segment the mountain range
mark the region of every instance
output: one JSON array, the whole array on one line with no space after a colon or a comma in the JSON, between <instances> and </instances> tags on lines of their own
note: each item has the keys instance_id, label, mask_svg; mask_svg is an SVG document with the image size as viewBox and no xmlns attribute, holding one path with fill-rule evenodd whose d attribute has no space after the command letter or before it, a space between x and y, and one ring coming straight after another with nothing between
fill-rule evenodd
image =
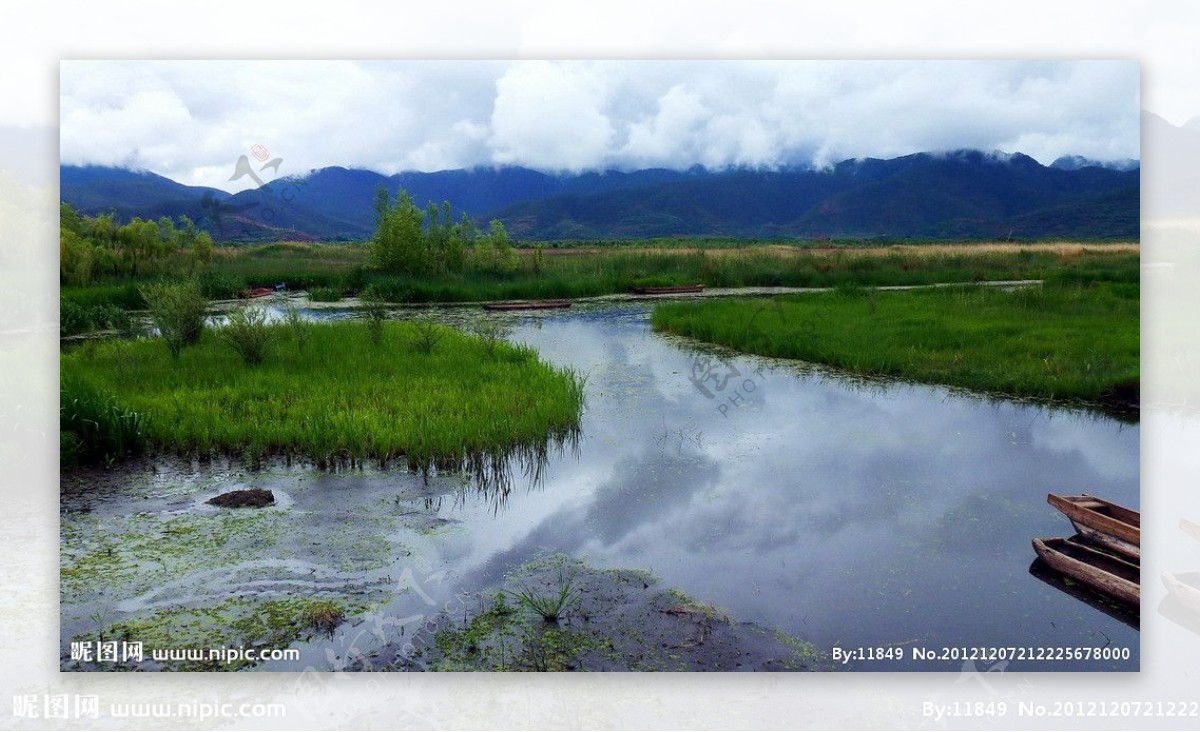
<instances>
[{"instance_id":1,"label":"mountain range","mask_svg":"<svg viewBox=\"0 0 1200 732\"><path fill-rule=\"evenodd\" d=\"M823 169L657 169L554 174L517 167L483 168L385 176L369 170L330 167L268 181L263 186L231 195L218 189L183 185L155 173L118 168L61 166L61 199L85 214L112 212L119 219L188 216L223 242L289 239L340 240L369 238L373 229L373 197L378 186L406 190L418 204L447 201L482 224L497 218L519 240L612 239L689 236L721 236L739 238L816 238L861 237L984 239L1009 238L1138 239L1140 171L1136 160L1102 165L1079 157L1063 157L1046 167L1027 155L966 151L923 153L888 159L851 159Z\"/></svg>"}]
</instances>

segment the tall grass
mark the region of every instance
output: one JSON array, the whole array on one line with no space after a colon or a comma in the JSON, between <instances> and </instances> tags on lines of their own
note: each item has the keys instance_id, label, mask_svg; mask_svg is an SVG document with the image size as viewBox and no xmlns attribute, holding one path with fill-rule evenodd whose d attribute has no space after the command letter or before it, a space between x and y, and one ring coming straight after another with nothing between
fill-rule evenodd
<instances>
[{"instance_id":1,"label":"tall grass","mask_svg":"<svg viewBox=\"0 0 1200 732\"><path fill-rule=\"evenodd\" d=\"M205 331L199 343L173 362L166 350L149 341L106 342L61 357L62 374L92 388L107 390L129 408L152 416L146 436L160 449L206 454L219 452L304 454L324 463L375 457L385 461L403 457L412 465L424 466L475 454L497 454L571 433L577 427L583 403L583 380L574 373L541 363L532 349L506 344L490 344L457 331L442 330L437 346L425 355L410 347L419 336L415 325L390 321L382 324L384 336L378 344L372 343L364 322L341 322L311 326L305 348L280 348L256 368L250 368L214 333Z\"/></svg>"},{"instance_id":2,"label":"tall grass","mask_svg":"<svg viewBox=\"0 0 1200 732\"><path fill-rule=\"evenodd\" d=\"M144 413L131 409L119 402L116 397L101 391L81 380L64 374L60 389L60 463L65 467L112 461L139 453L147 447L147 420Z\"/></svg>"},{"instance_id":3,"label":"tall grass","mask_svg":"<svg viewBox=\"0 0 1200 732\"><path fill-rule=\"evenodd\" d=\"M1137 284L1094 284L1089 286L1053 285L1007 291L995 288L944 288L898 292L883 292L852 288L785 298L778 301L725 300L690 304L664 304L655 309L652 320L653 328L757 354L827 364L859 374L893 376L1020 396L1104 402L1119 394L1136 393L1139 380L1139 292Z\"/></svg>"},{"instance_id":4,"label":"tall grass","mask_svg":"<svg viewBox=\"0 0 1200 732\"><path fill-rule=\"evenodd\" d=\"M234 349L247 365L252 367L260 365L266 357L268 348L280 330L268 324L265 310L248 306L241 306L229 312L225 326L220 329L220 336ZM297 331L294 324L288 328L294 335Z\"/></svg>"},{"instance_id":5,"label":"tall grass","mask_svg":"<svg viewBox=\"0 0 1200 732\"><path fill-rule=\"evenodd\" d=\"M891 250L845 247L821 249L792 246L734 246L731 242L686 240L689 250L655 241L577 250L566 248L524 252L519 265L511 273L471 270L460 273L440 273L418 278L390 275L368 269L366 246L284 243L261 246L220 248L208 270L199 276L204 295L211 299L231 298L248 287L286 282L292 290L306 289L323 299L347 290L368 291L389 302L437 302L573 298L628 291L629 287L701 283L713 287L776 286L832 287L844 284L867 286L1057 277L1076 281L1093 280L1137 281L1138 253L1097 247L1070 252L1049 249L1002 251L982 246L976 251L943 251L913 247ZM111 301L124 307L139 307L137 290L120 281L87 288L64 288L64 296L84 305Z\"/></svg>"}]
</instances>

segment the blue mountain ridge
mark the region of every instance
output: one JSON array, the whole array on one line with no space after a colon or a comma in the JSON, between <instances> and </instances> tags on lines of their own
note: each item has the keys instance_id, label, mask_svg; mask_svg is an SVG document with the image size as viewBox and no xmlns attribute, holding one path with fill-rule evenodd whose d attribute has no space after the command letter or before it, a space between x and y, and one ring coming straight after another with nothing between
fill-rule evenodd
<instances>
[{"instance_id":1,"label":"blue mountain ridge","mask_svg":"<svg viewBox=\"0 0 1200 732\"><path fill-rule=\"evenodd\" d=\"M1046 167L1026 155L961 150L944 153L920 153L896 158L847 160L827 168L642 170L553 174L517 167L401 173L389 176L363 169L329 167L272 180L265 186L231 195L217 189L182 185L154 173L104 167L61 166L61 199L87 215L111 211L121 220L187 215L223 241L364 239L373 231L373 196L381 183L393 193L403 187L419 205L451 201L456 217L463 211L483 225L492 218L501 220L512 235L524 240L611 239L686 236L725 236L738 238L889 237L968 238L1037 238L1056 237L1132 239L1138 238L1140 170L1128 161L1105 165L1069 155Z\"/></svg>"}]
</instances>

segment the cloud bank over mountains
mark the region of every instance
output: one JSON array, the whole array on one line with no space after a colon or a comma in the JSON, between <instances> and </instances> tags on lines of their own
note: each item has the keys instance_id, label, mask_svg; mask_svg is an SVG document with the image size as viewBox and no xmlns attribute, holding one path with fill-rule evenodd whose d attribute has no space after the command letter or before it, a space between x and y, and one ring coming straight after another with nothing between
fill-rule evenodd
<instances>
[{"instance_id":1,"label":"cloud bank over mountains","mask_svg":"<svg viewBox=\"0 0 1200 732\"><path fill-rule=\"evenodd\" d=\"M283 160L279 174L298 174L333 164L386 173L513 165L549 172L615 169L823 166L845 159L971 148L1025 153L1046 164L1066 154L1102 161L1139 158L1139 68L1129 61L827 61L401 61L64 61L61 66L61 162L70 165L109 165L156 172L181 182L238 191L255 185L249 177L229 182L236 160L257 144Z\"/></svg>"}]
</instances>

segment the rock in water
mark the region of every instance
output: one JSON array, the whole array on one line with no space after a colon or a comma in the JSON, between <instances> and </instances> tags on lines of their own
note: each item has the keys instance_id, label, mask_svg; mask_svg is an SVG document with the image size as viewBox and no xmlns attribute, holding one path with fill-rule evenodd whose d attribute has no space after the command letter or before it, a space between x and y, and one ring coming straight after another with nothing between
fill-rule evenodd
<instances>
[{"instance_id":1,"label":"rock in water","mask_svg":"<svg viewBox=\"0 0 1200 732\"><path fill-rule=\"evenodd\" d=\"M207 503L221 507L238 508L248 507L259 508L274 504L275 500L272 491L261 489L246 489L244 490L237 490L221 494L207 501Z\"/></svg>"}]
</instances>

